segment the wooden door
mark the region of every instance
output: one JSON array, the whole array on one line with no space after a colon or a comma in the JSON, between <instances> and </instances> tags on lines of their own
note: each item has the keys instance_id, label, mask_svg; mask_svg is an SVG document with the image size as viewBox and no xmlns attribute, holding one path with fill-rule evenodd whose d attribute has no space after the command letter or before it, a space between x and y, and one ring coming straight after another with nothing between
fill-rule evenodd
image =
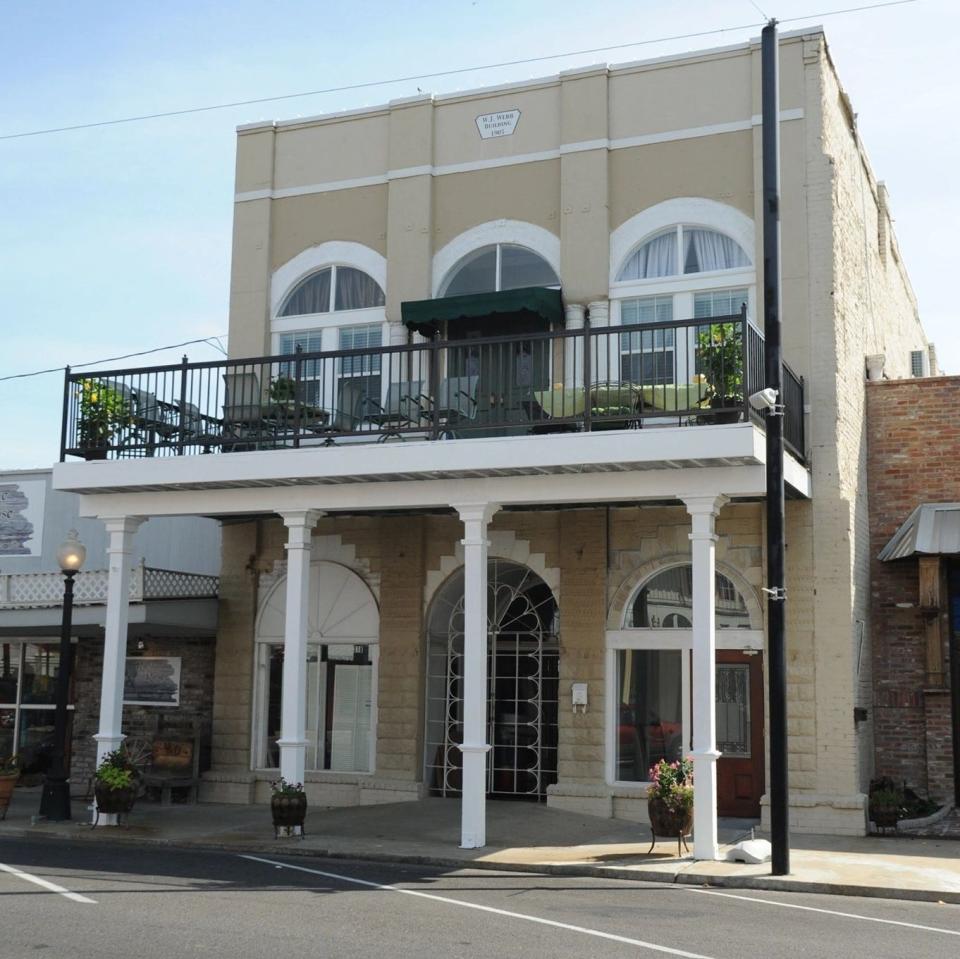
<instances>
[{"instance_id":1,"label":"wooden door","mask_svg":"<svg viewBox=\"0 0 960 959\"><path fill-rule=\"evenodd\" d=\"M764 754L762 653L750 654L740 651L718 650L716 660L717 748L722 754L718 762L718 815L727 817L760 818L760 799L764 792Z\"/></svg>"}]
</instances>

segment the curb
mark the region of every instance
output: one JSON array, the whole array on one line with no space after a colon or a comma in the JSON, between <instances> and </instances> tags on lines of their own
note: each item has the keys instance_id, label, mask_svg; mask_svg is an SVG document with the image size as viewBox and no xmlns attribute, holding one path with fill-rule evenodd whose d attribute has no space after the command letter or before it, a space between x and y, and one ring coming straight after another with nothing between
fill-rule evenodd
<instances>
[{"instance_id":1,"label":"curb","mask_svg":"<svg viewBox=\"0 0 960 959\"><path fill-rule=\"evenodd\" d=\"M138 836L112 835L103 840L90 829L68 836L22 829L0 830L0 838L35 839L60 842L97 842L127 846L154 845L178 850L265 854L284 857L309 857L334 860L398 864L588 878L610 879L678 885L786 892L960 904L960 891L900 888L801 880L788 877L699 875L685 872L638 870L627 867L593 865L588 863L529 863L468 860L439 856L321 849L292 843L286 848L277 848L282 839L266 843L230 843L210 841L191 841Z\"/></svg>"}]
</instances>

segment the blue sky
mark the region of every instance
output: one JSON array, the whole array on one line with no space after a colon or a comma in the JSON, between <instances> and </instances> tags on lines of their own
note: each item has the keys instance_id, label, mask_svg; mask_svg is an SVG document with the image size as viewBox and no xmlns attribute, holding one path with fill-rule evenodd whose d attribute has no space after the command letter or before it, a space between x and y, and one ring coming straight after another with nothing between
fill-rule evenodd
<instances>
[{"instance_id":1,"label":"blue sky","mask_svg":"<svg viewBox=\"0 0 960 959\"><path fill-rule=\"evenodd\" d=\"M371 104L425 90L440 92L548 74L586 62L620 62L743 40L760 32L756 27L709 36L440 78L73 132L0 141L0 280L3 348L0 352L0 376L72 364L227 332L235 125L255 120L309 115ZM0 136L24 131L301 91L756 23L763 19L749 0L593 2L558 0L449 0L406 4L368 0L312 2L98 2L5 4L0 45ZM955 110L960 91L955 65L960 6L950 0L922 0L902 7L783 24L784 31L822 22L877 175L888 183L898 236L926 326L947 372L960 374L960 326L955 308L953 234L960 219L960 194L955 187L960 151ZM61 374L0 382L0 469L49 465L58 457ZM757 0L766 13L785 19L858 5L865 0ZM182 349L113 366L179 360ZM219 356L209 345L185 348L192 360Z\"/></svg>"}]
</instances>

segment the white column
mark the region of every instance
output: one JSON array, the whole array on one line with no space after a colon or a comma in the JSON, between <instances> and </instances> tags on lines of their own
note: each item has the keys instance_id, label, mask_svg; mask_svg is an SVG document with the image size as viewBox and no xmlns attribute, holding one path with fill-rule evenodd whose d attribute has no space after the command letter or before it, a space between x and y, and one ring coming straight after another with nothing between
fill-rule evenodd
<instances>
[{"instance_id":1,"label":"white column","mask_svg":"<svg viewBox=\"0 0 960 959\"><path fill-rule=\"evenodd\" d=\"M558 341L564 345L563 380L562 386L569 389L574 387L579 382L582 386L583 368L583 344L582 337L577 338L569 338ZM581 304L570 303L565 306L565 330L582 330L584 326L585 314L585 307Z\"/></svg>"},{"instance_id":2,"label":"white column","mask_svg":"<svg viewBox=\"0 0 960 959\"><path fill-rule=\"evenodd\" d=\"M591 354L591 378L596 382L619 379L620 347L619 337L612 334L603 334L603 330L610 326L610 306L608 300L591 301L588 306L589 311L590 327L592 333L590 346Z\"/></svg>"},{"instance_id":3,"label":"white column","mask_svg":"<svg viewBox=\"0 0 960 959\"><path fill-rule=\"evenodd\" d=\"M317 512L306 510L281 513L288 532L286 594L281 713L281 737L278 741L280 753L280 771L282 778L291 783L304 783L306 736L306 669L309 607L309 589L312 529L319 517Z\"/></svg>"},{"instance_id":4,"label":"white column","mask_svg":"<svg viewBox=\"0 0 960 959\"><path fill-rule=\"evenodd\" d=\"M718 495L685 499L691 519L693 618L693 749L692 754L694 769L694 859L714 860L719 857L717 822L717 771L716 762L720 755L716 748L715 671L716 636L715 631L715 521L717 513L727 501L726 497Z\"/></svg>"},{"instance_id":5,"label":"white column","mask_svg":"<svg viewBox=\"0 0 960 959\"><path fill-rule=\"evenodd\" d=\"M97 744L97 762L98 766L106 754L120 747L124 738L122 731L122 711L129 610L129 598L131 579L131 556L133 535L144 520L140 517L111 517L104 520L108 536L108 580L101 690L99 729L94 738ZM116 815L100 816L100 825L116 825Z\"/></svg>"},{"instance_id":6,"label":"white column","mask_svg":"<svg viewBox=\"0 0 960 959\"><path fill-rule=\"evenodd\" d=\"M499 507L492 503L454 505L464 525L464 666L462 770L461 848L482 848L485 844L486 761L490 746L487 742L487 665L488 643L487 608L487 525Z\"/></svg>"}]
</instances>

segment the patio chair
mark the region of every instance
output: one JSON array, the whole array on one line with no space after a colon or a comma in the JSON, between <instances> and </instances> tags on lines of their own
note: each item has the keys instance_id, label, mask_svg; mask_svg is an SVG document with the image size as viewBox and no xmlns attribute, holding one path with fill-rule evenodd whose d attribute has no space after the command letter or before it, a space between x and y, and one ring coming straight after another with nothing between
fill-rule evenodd
<instances>
[{"instance_id":1,"label":"patio chair","mask_svg":"<svg viewBox=\"0 0 960 959\"><path fill-rule=\"evenodd\" d=\"M226 373L223 375L224 383L224 396L221 444L224 450L239 451L255 449L260 447L264 431L263 426L264 402L258 374L250 371Z\"/></svg>"},{"instance_id":2,"label":"patio chair","mask_svg":"<svg viewBox=\"0 0 960 959\"><path fill-rule=\"evenodd\" d=\"M379 427L383 432L380 438L381 442L392 436L402 438L401 430L411 427L420 427L423 416L423 396L424 380L392 383L388 388L386 401L383 405L373 397L366 397L362 404L361 415L363 421Z\"/></svg>"},{"instance_id":3,"label":"patio chair","mask_svg":"<svg viewBox=\"0 0 960 959\"><path fill-rule=\"evenodd\" d=\"M431 409L441 427L442 434L448 438L456 438L455 428L459 425L476 419L478 406L479 375L462 376L446 378L440 382Z\"/></svg>"}]
</instances>

